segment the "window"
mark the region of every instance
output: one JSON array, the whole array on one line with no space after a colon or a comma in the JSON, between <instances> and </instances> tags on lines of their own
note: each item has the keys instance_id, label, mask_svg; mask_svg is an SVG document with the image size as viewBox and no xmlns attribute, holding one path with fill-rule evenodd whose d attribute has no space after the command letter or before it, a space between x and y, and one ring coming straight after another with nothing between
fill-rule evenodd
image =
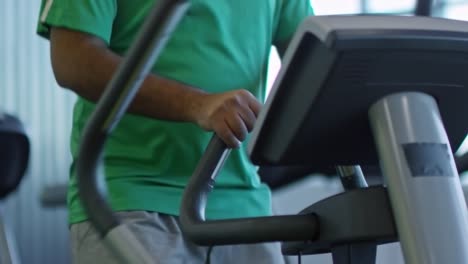
<instances>
[{"instance_id":1,"label":"window","mask_svg":"<svg viewBox=\"0 0 468 264\"><path fill-rule=\"evenodd\" d=\"M400 13L404 14L413 12L416 5L416 0L400 0L396 1L382 0L366 0L363 8L365 13L389 13L400 14Z\"/></svg>"},{"instance_id":2,"label":"window","mask_svg":"<svg viewBox=\"0 0 468 264\"><path fill-rule=\"evenodd\" d=\"M311 0L312 5L314 8L316 14L319 15L343 14L352 14L361 13L363 9L363 5L367 1L359 0Z\"/></svg>"},{"instance_id":3,"label":"window","mask_svg":"<svg viewBox=\"0 0 468 264\"><path fill-rule=\"evenodd\" d=\"M468 0L442 0L444 1L439 1L435 3L434 10L434 15L436 16L443 17L451 19L464 20L468 20ZM458 155L468 152L468 136L461 146L457 151ZM468 183L468 177L465 177L466 182Z\"/></svg>"},{"instance_id":4,"label":"window","mask_svg":"<svg viewBox=\"0 0 468 264\"><path fill-rule=\"evenodd\" d=\"M434 15L451 19L466 20L468 21L468 1L466 0L444 0L446 1L436 2L436 3L434 7Z\"/></svg>"}]
</instances>

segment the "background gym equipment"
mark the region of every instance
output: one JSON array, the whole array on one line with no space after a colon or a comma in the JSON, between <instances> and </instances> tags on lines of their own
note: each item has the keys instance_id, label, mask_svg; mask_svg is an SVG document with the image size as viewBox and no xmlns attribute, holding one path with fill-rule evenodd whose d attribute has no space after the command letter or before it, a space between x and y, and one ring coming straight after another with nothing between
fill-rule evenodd
<instances>
[{"instance_id":1,"label":"background gym equipment","mask_svg":"<svg viewBox=\"0 0 468 264\"><path fill-rule=\"evenodd\" d=\"M48 185L42 188L41 193L39 199L41 206L45 208L51 208L62 207L66 206L67 198L68 184L64 183L66 184L58 184Z\"/></svg>"},{"instance_id":2,"label":"background gym equipment","mask_svg":"<svg viewBox=\"0 0 468 264\"><path fill-rule=\"evenodd\" d=\"M19 185L28 165L30 147L28 137L20 120L13 116L0 111L0 199L3 199L13 192ZM13 238L2 219L0 209L0 264L19 264L19 259Z\"/></svg>"}]
</instances>

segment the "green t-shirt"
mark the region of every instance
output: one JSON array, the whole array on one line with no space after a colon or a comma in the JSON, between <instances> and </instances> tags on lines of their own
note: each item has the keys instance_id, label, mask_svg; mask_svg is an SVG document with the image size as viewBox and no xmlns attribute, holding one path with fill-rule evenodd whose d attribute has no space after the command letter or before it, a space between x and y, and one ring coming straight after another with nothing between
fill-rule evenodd
<instances>
[{"instance_id":1,"label":"green t-shirt","mask_svg":"<svg viewBox=\"0 0 468 264\"><path fill-rule=\"evenodd\" d=\"M215 93L242 88L247 89L260 100L264 101L267 67L271 45L285 42L291 38L299 23L313 12L308 0L192 0L189 10L176 29L152 71L160 75ZM114 210L145 210L177 215L184 186L194 170L212 134L205 131L193 124L161 121L130 114L126 114L108 139L104 159L109 199ZM39 20L38 33L47 38L50 26L64 27L91 34L103 39L114 52L123 55L129 47L155 1L146 0L43 0ZM217 179L214 191L210 194L206 212L207 218L215 219L270 215L271 194L267 186L262 184L257 174L257 168L248 161L245 142L242 147L233 151ZM74 108L71 142L72 156L76 158L83 126L94 109L94 104L79 97ZM79 201L74 167L72 163L68 196L69 218L70 224L87 219Z\"/></svg>"}]
</instances>

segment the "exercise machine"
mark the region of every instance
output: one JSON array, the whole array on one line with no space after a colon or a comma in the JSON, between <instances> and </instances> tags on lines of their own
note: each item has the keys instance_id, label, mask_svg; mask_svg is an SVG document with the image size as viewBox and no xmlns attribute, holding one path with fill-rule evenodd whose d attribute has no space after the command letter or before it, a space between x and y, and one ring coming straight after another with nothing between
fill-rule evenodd
<instances>
[{"instance_id":1,"label":"exercise machine","mask_svg":"<svg viewBox=\"0 0 468 264\"><path fill-rule=\"evenodd\" d=\"M29 140L21 121L14 116L0 111L0 200L2 200L16 190L22 179L28 164L30 148ZM0 264L20 264L19 258L13 238L9 230L2 220L2 213L0 209Z\"/></svg>"},{"instance_id":2,"label":"exercise machine","mask_svg":"<svg viewBox=\"0 0 468 264\"><path fill-rule=\"evenodd\" d=\"M342 174L344 168L336 168L332 166L320 168L321 167L297 166L260 166L258 173L263 182L267 183L272 190L274 190L282 187L306 177L312 174L318 174L333 178ZM361 169L366 175L366 179L370 185L381 184L382 180L382 174L378 166L366 166ZM433 0L418 0L415 4L413 14L416 16L431 16L434 3ZM458 168L460 173L467 170L467 168ZM458 166L458 156L455 156L456 162ZM364 13L361 15L369 15L369 13Z\"/></svg>"},{"instance_id":3,"label":"exercise machine","mask_svg":"<svg viewBox=\"0 0 468 264\"><path fill-rule=\"evenodd\" d=\"M399 240L407 263L468 263L468 214L451 148L461 144L468 131L468 126L458 116L468 110L463 100L468 97L468 80L463 72L468 65L468 23L443 19L414 17L331 16L310 18L301 25L287 50L281 70L252 135L249 150L252 161L259 165L305 165L310 166L339 165L346 191L317 203L297 215L290 215L229 220L205 220L204 211L209 191L215 184L216 175L230 151L215 135L210 143L185 191L180 216L183 231L188 238L201 245L214 245L284 241L283 250L285 254L309 254L332 252L335 263L374 263L376 245ZM112 212L105 198L105 183L99 177L102 151L107 136L126 110L144 76L154 62L173 25L186 8L186 2L160 1L116 74L107 88L84 131L77 166L80 198L91 220L103 238L124 263L154 263L141 245ZM381 164L386 186L368 187L357 165Z\"/></svg>"},{"instance_id":4,"label":"exercise machine","mask_svg":"<svg viewBox=\"0 0 468 264\"><path fill-rule=\"evenodd\" d=\"M468 263L468 214L453 156L452 146L458 147L466 136L468 125L457 117L468 110L462 100L468 96L468 79L464 77L463 69L468 65L468 49L464 47L468 40L468 23L435 18L382 16L331 16L310 18L301 26L287 51L282 68L265 107L259 117L249 147L249 154L254 163L260 165L305 165L310 166L339 165L345 192L318 202L302 211L299 215L225 221L204 221L204 210L208 192L229 151L218 138L213 139L186 189L180 216L183 229L189 238L201 245L247 243L270 241L289 241L282 246L285 254L313 254L331 252L335 263L375 263L376 245L400 240L406 263ZM368 165L381 164L386 186L368 188L359 168L356 164Z\"/></svg>"}]
</instances>

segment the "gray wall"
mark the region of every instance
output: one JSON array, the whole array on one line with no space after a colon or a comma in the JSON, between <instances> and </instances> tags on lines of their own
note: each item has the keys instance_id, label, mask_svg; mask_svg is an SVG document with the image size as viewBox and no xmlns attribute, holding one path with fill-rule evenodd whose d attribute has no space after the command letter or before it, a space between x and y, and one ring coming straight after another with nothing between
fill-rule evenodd
<instances>
[{"instance_id":1,"label":"gray wall","mask_svg":"<svg viewBox=\"0 0 468 264\"><path fill-rule=\"evenodd\" d=\"M17 115L23 120L29 132L32 146L31 158L27 174L19 190L7 200L4 206L4 213L6 221L16 238L22 263L67 263L69 258L66 217L66 211L62 209L42 209L38 201L41 189L44 185L67 181L69 161L68 138L71 122L71 108L74 100L73 95L57 87L50 67L48 47L48 43L35 35L35 31L40 1L22 0L0 0L0 108Z\"/></svg>"}]
</instances>

